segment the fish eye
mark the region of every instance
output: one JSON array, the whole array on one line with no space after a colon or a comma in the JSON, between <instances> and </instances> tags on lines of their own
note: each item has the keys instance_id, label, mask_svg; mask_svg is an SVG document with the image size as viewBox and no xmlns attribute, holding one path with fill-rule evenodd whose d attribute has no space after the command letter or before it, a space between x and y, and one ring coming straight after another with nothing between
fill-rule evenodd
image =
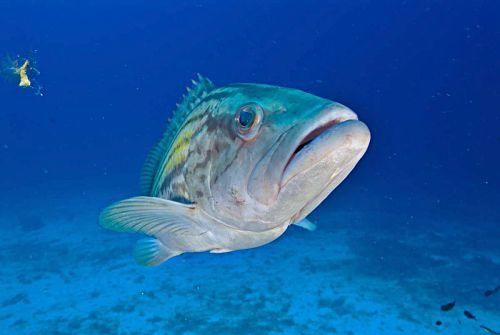
<instances>
[{"instance_id":1,"label":"fish eye","mask_svg":"<svg viewBox=\"0 0 500 335\"><path fill-rule=\"evenodd\" d=\"M258 104L254 103L250 103L243 106L239 108L235 116L235 121L237 130L240 137L246 140L252 139L257 133L262 119L263 113L263 109Z\"/></svg>"},{"instance_id":2,"label":"fish eye","mask_svg":"<svg viewBox=\"0 0 500 335\"><path fill-rule=\"evenodd\" d=\"M250 110L241 110L239 114L239 118L238 119L240 126L241 127L244 129L250 128L253 123L255 119L255 115L254 111Z\"/></svg>"}]
</instances>

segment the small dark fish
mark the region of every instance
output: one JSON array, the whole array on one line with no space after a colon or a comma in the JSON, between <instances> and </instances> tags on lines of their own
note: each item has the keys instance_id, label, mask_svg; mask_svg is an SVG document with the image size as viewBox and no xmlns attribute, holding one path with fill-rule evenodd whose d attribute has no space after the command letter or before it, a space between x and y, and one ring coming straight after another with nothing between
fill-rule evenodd
<instances>
[{"instance_id":1,"label":"small dark fish","mask_svg":"<svg viewBox=\"0 0 500 335\"><path fill-rule=\"evenodd\" d=\"M476 317L470 312L466 310L465 309L464 314L465 316L470 319L476 320Z\"/></svg>"},{"instance_id":2,"label":"small dark fish","mask_svg":"<svg viewBox=\"0 0 500 335\"><path fill-rule=\"evenodd\" d=\"M454 301L449 303L448 303L441 306L441 310L444 311L450 311L454 307L456 302Z\"/></svg>"},{"instance_id":3,"label":"small dark fish","mask_svg":"<svg viewBox=\"0 0 500 335\"><path fill-rule=\"evenodd\" d=\"M487 327L483 325L480 325L480 329L481 328L487 332L487 333L495 335L500 335L500 332L497 332L493 330L492 329Z\"/></svg>"},{"instance_id":4,"label":"small dark fish","mask_svg":"<svg viewBox=\"0 0 500 335\"><path fill-rule=\"evenodd\" d=\"M487 290L484 292L484 296L487 297L491 296L496 293L500 291L500 285L491 290Z\"/></svg>"},{"instance_id":5,"label":"small dark fish","mask_svg":"<svg viewBox=\"0 0 500 335\"><path fill-rule=\"evenodd\" d=\"M434 323L438 326L441 326L442 325L442 321L438 320Z\"/></svg>"}]
</instances>

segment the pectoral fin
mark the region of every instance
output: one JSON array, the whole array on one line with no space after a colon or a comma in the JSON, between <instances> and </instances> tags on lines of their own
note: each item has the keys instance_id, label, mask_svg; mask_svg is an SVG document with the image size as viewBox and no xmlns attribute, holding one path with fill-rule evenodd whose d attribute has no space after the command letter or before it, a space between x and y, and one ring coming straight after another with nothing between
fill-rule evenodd
<instances>
[{"instance_id":1,"label":"pectoral fin","mask_svg":"<svg viewBox=\"0 0 500 335\"><path fill-rule=\"evenodd\" d=\"M170 258L187 251L200 251L207 250L205 239L201 237L205 232L196 222L195 215L196 207L160 198L140 196L118 202L106 208L100 215L100 224L107 229L124 232L135 232L157 237L153 239L145 239L138 242L134 253L138 262L145 265L156 265Z\"/></svg>"},{"instance_id":2,"label":"pectoral fin","mask_svg":"<svg viewBox=\"0 0 500 335\"><path fill-rule=\"evenodd\" d=\"M294 223L294 224L305 229L309 231L315 231L317 227L316 224L312 223L311 221L306 218L305 218L302 220Z\"/></svg>"},{"instance_id":3,"label":"pectoral fin","mask_svg":"<svg viewBox=\"0 0 500 335\"><path fill-rule=\"evenodd\" d=\"M196 229L193 230L194 205L188 205L160 198L152 197L140 196L120 201L106 208L100 215L100 224L104 227L111 230L123 232L137 232L152 236L165 232L176 234L197 234Z\"/></svg>"}]
</instances>

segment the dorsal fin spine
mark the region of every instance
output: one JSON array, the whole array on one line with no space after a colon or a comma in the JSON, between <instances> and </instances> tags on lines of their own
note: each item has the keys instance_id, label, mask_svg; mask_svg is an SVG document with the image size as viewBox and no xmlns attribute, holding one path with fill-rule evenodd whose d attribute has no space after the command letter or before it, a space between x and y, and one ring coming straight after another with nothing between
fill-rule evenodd
<instances>
[{"instance_id":1,"label":"dorsal fin spine","mask_svg":"<svg viewBox=\"0 0 500 335\"><path fill-rule=\"evenodd\" d=\"M141 193L144 195L154 195L152 193L155 188L155 178L160 168L165 164L164 160L182 125L187 117L191 112L201 101L201 99L206 97L215 87L213 83L209 79L197 74L197 82L193 80L193 86L188 89L188 93L183 95L182 101L176 105L177 107L172 116L169 120L167 128L163 135L162 139L152 149L148 155L142 171L141 180Z\"/></svg>"}]
</instances>

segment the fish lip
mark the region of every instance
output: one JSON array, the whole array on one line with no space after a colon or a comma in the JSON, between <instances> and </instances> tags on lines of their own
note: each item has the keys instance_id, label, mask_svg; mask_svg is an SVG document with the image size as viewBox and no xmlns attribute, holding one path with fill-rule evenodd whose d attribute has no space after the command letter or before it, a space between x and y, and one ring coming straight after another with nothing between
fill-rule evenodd
<instances>
[{"instance_id":1,"label":"fish lip","mask_svg":"<svg viewBox=\"0 0 500 335\"><path fill-rule=\"evenodd\" d=\"M301 150L304 149L324 133L330 129L345 121L340 118L335 118L324 123L320 124L315 128L311 130L302 137L302 139L295 148L289 158L283 169L283 173Z\"/></svg>"},{"instance_id":2,"label":"fish lip","mask_svg":"<svg viewBox=\"0 0 500 335\"><path fill-rule=\"evenodd\" d=\"M308 167L303 169L291 172L290 169L294 169L297 162L301 160L304 152L322 144L334 141L337 130L340 136L345 136L342 133L342 128L349 130L350 126L355 131L361 131L360 141L355 140L353 146L357 151L359 145L359 151L365 151L368 145L370 137L369 130L363 122L359 121L356 114L346 107L340 105L343 109L326 115L330 117L324 117L314 123L314 125L309 127L303 131L299 141L293 147L283 168L281 176L280 188L286 187L284 186L297 175L308 169ZM328 156L336 150L335 146L330 149L323 148L325 156ZM311 162L310 168L323 159L318 157L317 161Z\"/></svg>"}]
</instances>

